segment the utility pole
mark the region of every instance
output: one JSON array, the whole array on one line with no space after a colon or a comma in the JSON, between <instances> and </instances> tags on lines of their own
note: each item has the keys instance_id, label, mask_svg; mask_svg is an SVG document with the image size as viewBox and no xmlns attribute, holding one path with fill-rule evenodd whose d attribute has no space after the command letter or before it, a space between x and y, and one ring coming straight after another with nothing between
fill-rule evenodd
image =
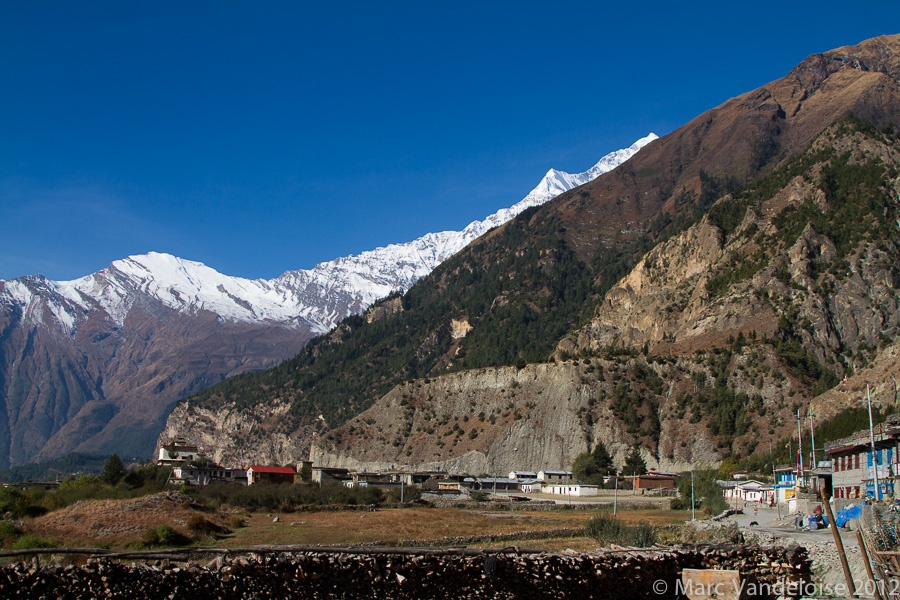
<instances>
[{"instance_id":1,"label":"utility pole","mask_svg":"<svg viewBox=\"0 0 900 600\"><path fill-rule=\"evenodd\" d=\"M802 428L801 421L800 410L799 407L797 412L798 424L798 473L796 486L798 494L801 483L803 479L803 470L802 447Z\"/></svg>"},{"instance_id":2,"label":"utility pole","mask_svg":"<svg viewBox=\"0 0 900 600\"><path fill-rule=\"evenodd\" d=\"M616 471L615 480L614 502L614 517L616 516L617 506L617 493L618 485L619 471Z\"/></svg>"},{"instance_id":3,"label":"utility pole","mask_svg":"<svg viewBox=\"0 0 900 600\"><path fill-rule=\"evenodd\" d=\"M875 446L874 431L872 412L872 404L869 387L867 382L867 396L868 412L870 424L870 440L872 452L873 475L873 479L875 495L875 500L880 502L881 496L877 470L878 468L878 454Z\"/></svg>"},{"instance_id":4,"label":"utility pole","mask_svg":"<svg viewBox=\"0 0 900 600\"><path fill-rule=\"evenodd\" d=\"M814 469L817 467L815 451L815 440L814 435L813 416L810 408L809 414L810 428L810 432L812 443L812 468Z\"/></svg>"},{"instance_id":5,"label":"utility pole","mask_svg":"<svg viewBox=\"0 0 900 600\"><path fill-rule=\"evenodd\" d=\"M694 473L695 472L691 471L691 503L692 521L695 520L695 510L694 487Z\"/></svg>"},{"instance_id":6,"label":"utility pole","mask_svg":"<svg viewBox=\"0 0 900 600\"><path fill-rule=\"evenodd\" d=\"M774 461L772 465L773 471L773 490L774 500L777 508L778 514L778 518L780 521L780 503L777 497L777 478Z\"/></svg>"}]
</instances>

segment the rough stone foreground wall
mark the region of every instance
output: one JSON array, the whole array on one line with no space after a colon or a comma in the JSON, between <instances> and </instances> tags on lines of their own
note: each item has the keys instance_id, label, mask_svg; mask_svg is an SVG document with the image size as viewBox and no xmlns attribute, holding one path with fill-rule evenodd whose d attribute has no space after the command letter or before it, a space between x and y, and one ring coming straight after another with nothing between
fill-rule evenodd
<instances>
[{"instance_id":1,"label":"rough stone foreground wall","mask_svg":"<svg viewBox=\"0 0 900 600\"><path fill-rule=\"evenodd\" d=\"M383 549L378 552L341 553L311 552L243 556L231 559L218 558L207 567L188 564L185 568L114 563L102 558L81 567L67 566L37 567L24 562L0 569L0 598L38 598L221 599L355 599L388 598L400 600L490 598L618 599L675 598L676 583L683 568L739 569L761 583L810 581L809 561L803 548L695 545L651 550L569 555L519 554L512 550L463 555L437 551L420 551L407 555ZM657 580L666 582L663 590Z\"/></svg>"}]
</instances>

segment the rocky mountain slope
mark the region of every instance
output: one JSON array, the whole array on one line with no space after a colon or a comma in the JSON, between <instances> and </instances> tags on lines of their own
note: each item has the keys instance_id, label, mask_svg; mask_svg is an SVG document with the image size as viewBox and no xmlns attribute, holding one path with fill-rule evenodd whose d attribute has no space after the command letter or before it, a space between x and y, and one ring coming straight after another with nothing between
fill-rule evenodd
<instances>
[{"instance_id":1,"label":"rocky mountain slope","mask_svg":"<svg viewBox=\"0 0 900 600\"><path fill-rule=\"evenodd\" d=\"M883 168L859 158L873 151L880 161L893 160L895 138L877 130L900 120L900 36L887 36L807 58L784 78L726 102L647 147L623 166L522 215L469 245L402 296L378 307L369 319L349 320L305 349L300 356L264 374L234 378L178 405L167 425L165 436L203 429L205 439L221 460L237 460L230 430L219 425L226 417L240 423L244 451L278 445L279 452L256 454L279 463L304 456L310 446L315 456L329 463L462 464L478 469L561 467L598 438L621 449L639 442L649 463L673 468L688 461L751 453L762 434L780 435L791 411L871 358L886 340L872 337L880 323L895 327L893 297L885 291L866 297L865 286L876 281L886 291L894 275L879 265L891 254L896 232L884 233L895 213L882 184L894 177L892 161ZM588 423L588 435L572 434L565 444L539 443L534 455L560 458L557 465L512 464L519 438L534 441L542 432L565 431L565 423ZM505 364L521 373L551 369L529 388L508 370L500 386L477 383ZM877 239L847 238L839 232L844 219L860 225L878 217ZM550 359L569 362L570 376L555 372L551 366L525 366ZM810 146L829 124L848 113L864 120L843 122ZM856 184L862 186L869 212L853 210ZM405 399L403 428L385 416ZM471 433L473 417L482 413L494 423ZM539 381L554 381L567 398L558 397ZM400 393L413 380L425 396ZM267 418L266 406L278 407L278 418ZM495 435L487 431L513 415ZM544 393L557 399L542 405Z\"/></svg>"},{"instance_id":2,"label":"rocky mountain slope","mask_svg":"<svg viewBox=\"0 0 900 600\"><path fill-rule=\"evenodd\" d=\"M793 432L797 407L806 409L811 399L869 364L897 367L895 342L900 331L900 135L880 132L863 123L845 119L823 132L803 155L746 189L720 199L700 221L648 252L631 272L611 289L592 322L563 339L553 363L516 368L476 370L398 385L370 409L313 444L311 457L323 464L396 466L413 464L473 472L500 472L517 468L540 469L570 465L573 458L602 440L621 465L630 444L640 444L647 464L671 471L755 452L761 439L777 440ZM830 391L814 410L820 420L836 413L820 406L836 400ZM876 394L893 384L879 377Z\"/></svg>"},{"instance_id":3,"label":"rocky mountain slope","mask_svg":"<svg viewBox=\"0 0 900 600\"><path fill-rule=\"evenodd\" d=\"M224 275L200 263L157 252L115 261L108 268L74 281L54 282L38 275L0 282L0 387L3 391L0 419L0 468L55 457L73 451L147 455L175 401L232 375L271 367L298 353L311 337L326 332L346 316L358 314L378 299L408 288L474 239L525 210L538 205L617 166L656 138L652 133L629 148L610 153L585 173L572 174L551 169L528 196L513 206L467 226L464 230L431 233L411 242L389 246L319 264L311 270L291 270L272 280L250 280Z\"/></svg>"}]
</instances>

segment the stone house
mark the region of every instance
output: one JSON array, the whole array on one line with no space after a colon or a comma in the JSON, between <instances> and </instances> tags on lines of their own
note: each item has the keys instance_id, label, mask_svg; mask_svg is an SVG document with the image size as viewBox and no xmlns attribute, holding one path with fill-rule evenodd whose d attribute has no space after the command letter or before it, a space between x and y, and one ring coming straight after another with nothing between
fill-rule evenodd
<instances>
[{"instance_id":1,"label":"stone house","mask_svg":"<svg viewBox=\"0 0 900 600\"><path fill-rule=\"evenodd\" d=\"M573 476L572 472L566 471L542 470L537 473L537 478L545 483L567 483L573 481Z\"/></svg>"}]
</instances>

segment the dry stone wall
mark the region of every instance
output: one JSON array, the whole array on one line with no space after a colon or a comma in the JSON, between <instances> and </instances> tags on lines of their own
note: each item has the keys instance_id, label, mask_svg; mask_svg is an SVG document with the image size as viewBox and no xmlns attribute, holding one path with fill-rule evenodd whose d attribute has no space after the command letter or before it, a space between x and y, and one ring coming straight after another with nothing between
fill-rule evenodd
<instances>
[{"instance_id":1,"label":"dry stone wall","mask_svg":"<svg viewBox=\"0 0 900 600\"><path fill-rule=\"evenodd\" d=\"M681 569L738 569L747 580L788 591L787 583L799 584L810 581L809 561L803 548L695 545L641 550L614 551L601 554L527 554L511 547L500 551L397 549L255 553L230 558L219 556L205 567L189 563L185 566L124 564L100 557L83 566L39 566L22 562L0 569L0 597L7 598L189 598L193 600L218 599L365 598L422 599L470 598L515 599L528 598L587 599L676 598Z\"/></svg>"}]
</instances>

